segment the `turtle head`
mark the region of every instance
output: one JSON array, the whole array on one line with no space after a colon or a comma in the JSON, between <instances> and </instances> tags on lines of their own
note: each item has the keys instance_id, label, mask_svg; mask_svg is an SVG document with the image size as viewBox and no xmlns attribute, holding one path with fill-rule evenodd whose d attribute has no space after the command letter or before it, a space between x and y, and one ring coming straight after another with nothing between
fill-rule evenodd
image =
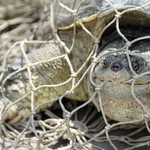
<instances>
[{"instance_id":1,"label":"turtle head","mask_svg":"<svg viewBox=\"0 0 150 150\"><path fill-rule=\"evenodd\" d=\"M135 74L137 74L139 75L143 73L148 69L145 61L142 57L135 55L129 55L129 60L128 59L126 54L111 54L107 56L100 61L95 68L93 73L93 77L95 80L96 84L98 84L102 81L106 81L111 82L115 85L120 84L118 83L123 83L127 82L132 79ZM145 79L144 78L140 78L138 79L137 79L136 83L147 82L143 80ZM129 62L130 60L131 68L130 67Z\"/></svg>"},{"instance_id":2,"label":"turtle head","mask_svg":"<svg viewBox=\"0 0 150 150\"><path fill-rule=\"evenodd\" d=\"M148 64L143 57L135 55L129 55L129 59L128 60L127 55L122 53L114 55L113 53L108 55L104 58L96 65L92 75L93 80L97 85L101 85L101 86L100 90L99 90L102 102L103 109L105 113L105 115L114 120L121 121L129 121L139 119L141 119L143 114L143 110L141 106L136 100L136 97L143 104L147 111L150 107L149 99L150 95L149 78L150 80L149 71L149 66ZM98 96L93 99L93 101L98 110L101 110ZM147 74L144 73L146 72Z\"/></svg>"}]
</instances>

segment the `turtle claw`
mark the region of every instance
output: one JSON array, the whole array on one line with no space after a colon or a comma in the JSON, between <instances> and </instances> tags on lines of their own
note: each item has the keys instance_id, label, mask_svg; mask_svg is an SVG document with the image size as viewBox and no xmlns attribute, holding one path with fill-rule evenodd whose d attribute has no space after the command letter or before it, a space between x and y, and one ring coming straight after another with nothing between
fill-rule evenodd
<instances>
[{"instance_id":1,"label":"turtle claw","mask_svg":"<svg viewBox=\"0 0 150 150\"><path fill-rule=\"evenodd\" d=\"M18 106L14 104L15 105L13 105L9 108L8 108L9 106L4 109L2 115L2 120L5 121L9 120L8 123L8 124L12 125L18 122L26 119L30 117L31 112L29 108L24 108L20 110L19 110ZM0 103L0 110L2 109L4 104ZM5 111L6 109L6 113Z\"/></svg>"},{"instance_id":2,"label":"turtle claw","mask_svg":"<svg viewBox=\"0 0 150 150\"><path fill-rule=\"evenodd\" d=\"M16 116L10 120L9 119L8 124L12 125L22 120L23 118L23 116L19 115Z\"/></svg>"}]
</instances>

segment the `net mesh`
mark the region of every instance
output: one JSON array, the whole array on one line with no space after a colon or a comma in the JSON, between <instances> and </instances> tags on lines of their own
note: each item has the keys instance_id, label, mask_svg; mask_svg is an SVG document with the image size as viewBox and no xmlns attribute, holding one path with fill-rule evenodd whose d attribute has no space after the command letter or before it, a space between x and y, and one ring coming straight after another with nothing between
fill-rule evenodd
<instances>
[{"instance_id":1,"label":"net mesh","mask_svg":"<svg viewBox=\"0 0 150 150\"><path fill-rule=\"evenodd\" d=\"M145 5L125 9L120 11L108 0L104 0L113 10L115 12L114 17L103 29L97 37L87 28L85 23L78 17L82 15L79 9L89 1L84 0L79 2L76 8L74 7L76 0L72 7L67 6L66 2L54 0L50 1L27 1L14 1L13 3L5 1L0 1L1 5L0 10L2 15L0 16L1 48L0 52L2 57L0 58L1 66L1 100L2 102L0 114L1 140L1 148L7 147L8 148L14 147L15 148L23 147L29 149L111 149L124 149L129 150L133 149L148 148L150 138L149 134L150 130L148 125L149 113L141 101L136 96L134 92L134 86L136 79L150 73L150 72L146 72L140 75L136 74L133 69L130 61L129 52L130 46L134 43L141 40L150 38L150 36L139 37L134 40L130 41L121 33L119 23L120 19L124 14L148 7L150 3L146 3ZM141 106L143 110L143 119L125 122L117 122L107 118L103 109L100 93L100 89L105 84L97 85L92 81L92 73L95 66L104 56L113 53L126 50L126 53L130 69L134 75L131 86L131 91L134 98ZM69 69L70 77L66 80L57 84L45 83L41 84L40 79L38 85L34 80L32 76L34 67L40 65L40 64L55 63L55 60L61 60L64 59L66 65ZM115 22L117 32L126 43L124 47L113 51L101 54L97 56L97 52L99 48L99 43L104 32ZM93 41L92 50L86 57L83 64L77 70L74 63L69 56L74 50L77 39L76 33L80 31L89 36ZM5 92L7 87L7 81L15 77L16 81L20 72L22 73L27 72L28 76L26 87L30 86L28 92L12 101L8 99ZM32 49L37 49L45 44L52 46L54 38L64 50L63 54L50 58L46 58L45 60L33 61L30 60L29 54L32 53ZM24 103L28 101L30 105L30 111L27 110L23 112L23 116L29 116L29 119L23 122L16 123L12 126L7 123L3 119L9 108L16 107L16 103ZM72 101L73 96L69 99L64 98L73 94L74 90L80 87L81 82L86 78L89 72L91 83L95 87L95 91L89 100L82 102ZM36 95L41 88L61 88L69 83L71 83L70 89L68 89L60 95L52 99L44 100L36 102ZM57 29L56 22L60 8L64 9L66 13L65 18L68 13L71 18L65 22L72 21L72 28L64 30ZM9 69L13 63L23 58L25 64L9 74ZM60 34L60 32L66 32L69 34L71 29L71 44L66 44ZM101 112L98 112L96 108L91 103L96 95L98 95ZM133 124L141 121L145 123L141 125ZM53 102L55 102L51 108L46 108L46 106L51 106ZM61 19L60 23L63 22L63 16L60 15ZM37 113L39 108L44 111ZM10 116L13 117L12 112L10 112ZM92 59L92 62L87 66L87 65ZM12 144L7 146L7 142ZM78 26L80 26L80 30L78 30Z\"/></svg>"}]
</instances>

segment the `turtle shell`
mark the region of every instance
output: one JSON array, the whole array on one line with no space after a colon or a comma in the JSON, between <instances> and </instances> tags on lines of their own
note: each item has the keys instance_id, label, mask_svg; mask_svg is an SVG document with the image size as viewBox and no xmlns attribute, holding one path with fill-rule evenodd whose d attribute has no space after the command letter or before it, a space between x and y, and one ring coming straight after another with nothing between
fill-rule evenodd
<instances>
[{"instance_id":1,"label":"turtle shell","mask_svg":"<svg viewBox=\"0 0 150 150\"><path fill-rule=\"evenodd\" d=\"M126 15L128 18L126 21L128 20L129 23L131 23L131 18L130 20L131 17L133 21L132 21L136 26L137 22L144 26L148 26L150 21L148 20L150 19L143 19L143 16L149 18L150 9L149 0L124 0L126 1L118 0L108 0L110 1L104 0L77 0L71 1L65 0L58 0L56 6L55 20L55 24L58 29L66 29L70 28L74 26L74 17L76 14L76 24L79 25L78 21L80 21L83 23L91 21L95 19L96 18L102 18L106 24L114 17L114 15L118 13L118 11L121 11L127 9L136 9L136 11L132 11ZM135 20L136 20L138 21L135 22ZM124 19L125 18L121 19L124 20Z\"/></svg>"}]
</instances>

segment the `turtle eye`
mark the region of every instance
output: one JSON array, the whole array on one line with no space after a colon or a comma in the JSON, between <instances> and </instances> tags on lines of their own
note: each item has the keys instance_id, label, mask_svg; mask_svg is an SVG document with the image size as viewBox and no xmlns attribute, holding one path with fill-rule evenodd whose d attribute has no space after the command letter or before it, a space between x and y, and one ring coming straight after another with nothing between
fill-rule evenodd
<instances>
[{"instance_id":1,"label":"turtle eye","mask_svg":"<svg viewBox=\"0 0 150 150\"><path fill-rule=\"evenodd\" d=\"M108 62L105 60L103 60L102 65L103 69L106 69L108 65Z\"/></svg>"},{"instance_id":2,"label":"turtle eye","mask_svg":"<svg viewBox=\"0 0 150 150\"><path fill-rule=\"evenodd\" d=\"M132 67L134 71L138 71L140 67L139 62L137 61L133 61L132 63Z\"/></svg>"}]
</instances>

